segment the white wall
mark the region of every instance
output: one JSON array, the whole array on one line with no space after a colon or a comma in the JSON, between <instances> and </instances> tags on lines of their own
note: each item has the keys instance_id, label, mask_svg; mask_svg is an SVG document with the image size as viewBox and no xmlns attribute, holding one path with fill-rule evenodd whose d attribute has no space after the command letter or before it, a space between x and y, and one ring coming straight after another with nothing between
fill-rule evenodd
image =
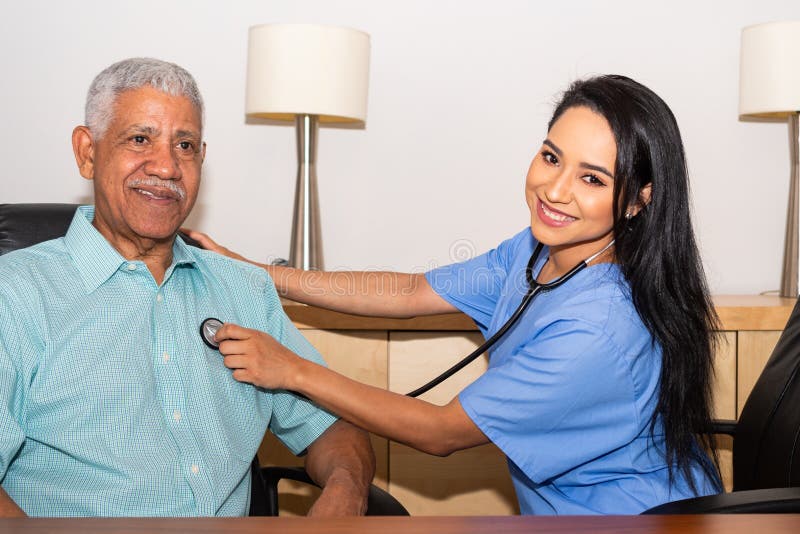
<instances>
[{"instance_id":1,"label":"white wall","mask_svg":"<svg viewBox=\"0 0 800 534\"><path fill-rule=\"evenodd\" d=\"M778 288L789 172L787 130L783 124L742 123L737 120L739 37L743 25L800 17L798 0L641 2L636 0L598 1L425 0L187 1L139 0L135 2L1 0L0 31L1 202L76 202L90 199L91 187L77 174L70 148L71 129L82 121L83 96L93 76L110 63L129 56L153 56L179 63L195 74L206 101L208 154L201 197L189 222L237 250L258 259L287 255L295 172L293 128L245 124L243 106L248 26L271 22L311 22L358 27L373 36L368 124L365 130L321 129L318 165L326 264L329 268L384 268L417 270L450 261L454 255L486 250L528 223L522 188L528 163L540 143L556 95L575 77L610 72L626 74L650 86L670 104L683 130L692 177L695 224L713 292L752 293Z\"/></svg>"}]
</instances>

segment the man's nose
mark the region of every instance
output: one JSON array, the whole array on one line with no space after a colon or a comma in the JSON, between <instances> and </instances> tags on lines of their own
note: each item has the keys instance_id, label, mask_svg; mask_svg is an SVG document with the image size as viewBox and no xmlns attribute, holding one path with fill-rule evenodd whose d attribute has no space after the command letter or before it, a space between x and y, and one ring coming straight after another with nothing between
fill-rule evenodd
<instances>
[{"instance_id":1,"label":"man's nose","mask_svg":"<svg viewBox=\"0 0 800 534\"><path fill-rule=\"evenodd\" d=\"M153 145L152 150L145 165L144 170L148 175L156 176L162 179L169 180L179 179L181 175L180 165L174 149L169 143L158 143Z\"/></svg>"}]
</instances>

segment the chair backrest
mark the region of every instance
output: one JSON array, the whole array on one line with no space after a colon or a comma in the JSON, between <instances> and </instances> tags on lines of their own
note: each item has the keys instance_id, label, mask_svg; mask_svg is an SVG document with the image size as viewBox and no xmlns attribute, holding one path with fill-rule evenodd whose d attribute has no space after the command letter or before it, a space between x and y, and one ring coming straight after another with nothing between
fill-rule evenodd
<instances>
[{"instance_id":1,"label":"chair backrest","mask_svg":"<svg viewBox=\"0 0 800 534\"><path fill-rule=\"evenodd\" d=\"M0 204L0 255L65 235L78 204Z\"/></svg>"},{"instance_id":2,"label":"chair backrest","mask_svg":"<svg viewBox=\"0 0 800 534\"><path fill-rule=\"evenodd\" d=\"M768 488L800 487L800 303L799 299L774 350L746 402L736 427L733 450L734 491Z\"/></svg>"}]
</instances>

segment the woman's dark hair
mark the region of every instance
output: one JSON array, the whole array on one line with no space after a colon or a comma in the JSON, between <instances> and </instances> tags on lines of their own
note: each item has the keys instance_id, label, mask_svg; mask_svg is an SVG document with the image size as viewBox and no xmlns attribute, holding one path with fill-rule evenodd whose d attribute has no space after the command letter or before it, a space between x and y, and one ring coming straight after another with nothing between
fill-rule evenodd
<instances>
[{"instance_id":1,"label":"woman's dark hair","mask_svg":"<svg viewBox=\"0 0 800 534\"><path fill-rule=\"evenodd\" d=\"M710 432L711 412L711 387L715 341L714 331L718 322L709 294L692 227L690 213L688 174L680 132L674 116L664 101L648 88L625 76L607 75L574 82L564 94L548 125L548 130L566 110L579 106L587 107L605 118L614 134L617 147L615 168L613 213L614 219L615 256L630 287L632 300L642 321L662 350L662 361L658 402L650 424L651 437L660 419L665 435L665 457L673 480L675 468L683 473L692 489L697 492L689 469L695 460L717 479L713 436ZM697 437L712 453L715 465L710 465L697 443ZM640 196L641 190L651 183L650 201L645 205ZM626 218L626 212L635 205L642 208L633 218Z\"/></svg>"}]
</instances>

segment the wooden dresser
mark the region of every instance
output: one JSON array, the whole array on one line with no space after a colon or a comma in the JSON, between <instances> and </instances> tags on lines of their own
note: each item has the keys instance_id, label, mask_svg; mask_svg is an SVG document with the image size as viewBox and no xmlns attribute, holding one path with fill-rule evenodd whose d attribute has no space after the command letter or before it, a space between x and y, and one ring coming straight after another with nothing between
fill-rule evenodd
<instances>
[{"instance_id":1,"label":"wooden dresser","mask_svg":"<svg viewBox=\"0 0 800 534\"><path fill-rule=\"evenodd\" d=\"M475 348L483 340L472 321L462 314L451 314L405 320L365 318L337 313L286 301L284 306L288 315L308 339L325 357L331 368L360 381L400 393L406 393L425 383ZM377 464L376 484L388 490L405 505L412 515L504 515L518 512L516 500L503 455L491 444L456 453L446 458L433 457L373 435ZM714 301L721 323L721 340L716 357L715 417L735 420L779 337L794 305L794 300L768 296L717 296ZM421 398L443 405L485 370L488 361L483 357ZM262 446L260 456L264 464L297 465L303 463L269 435ZM309 502L302 488L280 489L297 493L281 503L287 512L300 511ZM731 442L723 436L720 453L726 485L730 486Z\"/></svg>"}]
</instances>

